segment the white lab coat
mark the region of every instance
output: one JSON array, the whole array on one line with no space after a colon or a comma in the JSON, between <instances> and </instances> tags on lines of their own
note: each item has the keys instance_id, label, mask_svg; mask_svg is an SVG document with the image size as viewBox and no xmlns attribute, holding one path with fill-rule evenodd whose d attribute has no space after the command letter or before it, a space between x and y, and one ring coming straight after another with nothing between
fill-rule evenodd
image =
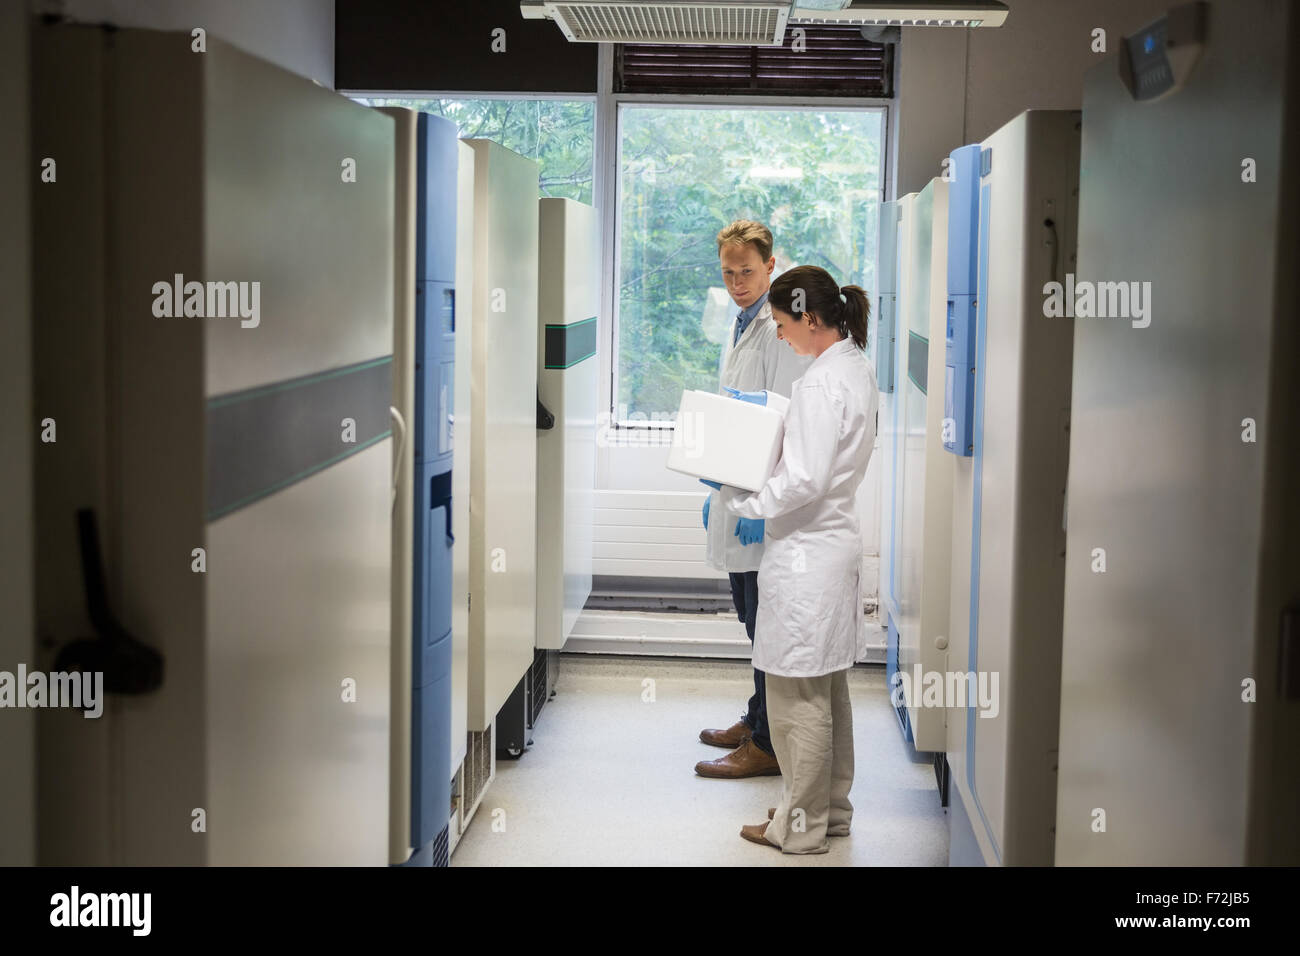
<instances>
[{"instance_id":1,"label":"white lab coat","mask_svg":"<svg viewBox=\"0 0 1300 956\"><path fill-rule=\"evenodd\" d=\"M811 357L797 355L784 341L778 340L770 306L765 302L733 346L738 317L733 317L721 355L719 394L726 386L742 391L770 391L789 398L794 381L810 367ZM742 545L735 533L737 518L727 513L726 502L742 492L725 486L722 492L711 492L710 518L706 536L706 561L717 570L735 573L759 570L765 543Z\"/></svg>"},{"instance_id":2,"label":"white lab coat","mask_svg":"<svg viewBox=\"0 0 1300 956\"><path fill-rule=\"evenodd\" d=\"M736 493L730 500L730 510L740 516L766 519L766 549L758 577L759 601L752 666L767 673L792 678L817 677L853 666L858 653L864 623L860 570L863 550L854 498L866 472L875 437L878 394L873 369L851 339L843 339L823 352L795 384L786 417L781 459L765 487L754 494Z\"/></svg>"}]
</instances>

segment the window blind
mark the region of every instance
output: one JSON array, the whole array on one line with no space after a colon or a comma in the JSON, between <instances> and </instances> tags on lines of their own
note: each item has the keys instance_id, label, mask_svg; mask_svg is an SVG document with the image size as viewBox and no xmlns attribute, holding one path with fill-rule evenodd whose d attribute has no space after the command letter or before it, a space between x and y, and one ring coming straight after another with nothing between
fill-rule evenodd
<instances>
[{"instance_id":1,"label":"window blind","mask_svg":"<svg viewBox=\"0 0 1300 956\"><path fill-rule=\"evenodd\" d=\"M856 25L798 25L787 27L784 45L763 47L635 44L616 45L615 92L636 93L696 93L786 95L821 95L893 98L893 46L866 41Z\"/></svg>"}]
</instances>

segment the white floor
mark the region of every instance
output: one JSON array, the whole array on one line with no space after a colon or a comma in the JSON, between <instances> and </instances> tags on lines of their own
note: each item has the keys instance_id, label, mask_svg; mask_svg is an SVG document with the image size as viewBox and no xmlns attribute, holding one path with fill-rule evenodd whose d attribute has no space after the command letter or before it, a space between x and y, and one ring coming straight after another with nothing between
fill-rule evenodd
<instances>
[{"instance_id":1,"label":"white floor","mask_svg":"<svg viewBox=\"0 0 1300 956\"><path fill-rule=\"evenodd\" d=\"M696 776L694 762L726 753L697 740L702 727L727 727L739 717L753 688L749 663L561 655L557 695L544 707L531 747L518 761L498 760L497 776L452 858L453 866L644 865L898 865L947 866L947 822L928 757L917 757L904 740L888 701L883 667L857 667L851 672L856 758L853 831L849 837L832 839L829 854L800 857L746 842L738 835L741 824L762 822L780 793L780 776L725 781Z\"/></svg>"}]
</instances>

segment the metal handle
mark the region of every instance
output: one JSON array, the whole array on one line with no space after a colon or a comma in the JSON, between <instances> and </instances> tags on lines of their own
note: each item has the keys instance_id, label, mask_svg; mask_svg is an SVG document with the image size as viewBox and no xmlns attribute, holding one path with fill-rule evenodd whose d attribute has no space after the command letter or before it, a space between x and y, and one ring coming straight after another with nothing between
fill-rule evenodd
<instances>
[{"instance_id":1,"label":"metal handle","mask_svg":"<svg viewBox=\"0 0 1300 956\"><path fill-rule=\"evenodd\" d=\"M390 406L390 416L399 435L391 482L391 493L390 508L395 506L399 482L402 471L404 450L407 428L403 417L395 406Z\"/></svg>"}]
</instances>

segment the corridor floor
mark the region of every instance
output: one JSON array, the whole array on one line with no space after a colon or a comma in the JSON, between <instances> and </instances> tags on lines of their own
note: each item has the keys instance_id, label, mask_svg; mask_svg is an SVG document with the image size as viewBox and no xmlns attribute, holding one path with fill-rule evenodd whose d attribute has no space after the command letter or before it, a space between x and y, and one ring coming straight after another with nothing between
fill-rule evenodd
<instances>
[{"instance_id":1,"label":"corridor floor","mask_svg":"<svg viewBox=\"0 0 1300 956\"><path fill-rule=\"evenodd\" d=\"M883 667L859 666L849 674L854 716L856 770L851 799L855 808L852 834L831 840L829 854L792 856L744 841L738 834L742 824L762 822L780 794L781 778L776 776L736 780L707 779L694 774L694 762L722 756L726 751L699 742L701 728L730 726L740 715L753 686L748 662L560 655L556 692L539 717L531 748L518 760L497 760L497 775L451 860L453 866L573 866L947 865L947 823L930 762L910 751L889 705Z\"/></svg>"}]
</instances>

